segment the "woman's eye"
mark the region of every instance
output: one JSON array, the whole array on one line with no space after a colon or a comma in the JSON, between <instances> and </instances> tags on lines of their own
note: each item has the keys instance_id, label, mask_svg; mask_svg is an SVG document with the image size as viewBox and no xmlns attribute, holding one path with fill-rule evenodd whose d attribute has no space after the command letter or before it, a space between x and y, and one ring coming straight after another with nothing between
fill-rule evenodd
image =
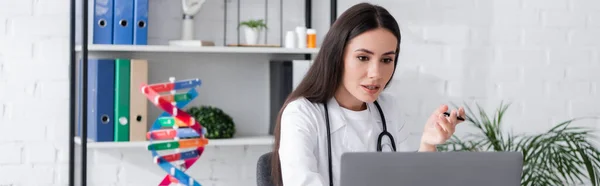
<instances>
[{"instance_id":1,"label":"woman's eye","mask_svg":"<svg viewBox=\"0 0 600 186\"><path fill-rule=\"evenodd\" d=\"M393 61L392 59L388 58L384 59L383 60L384 63L389 63Z\"/></svg>"},{"instance_id":2,"label":"woman's eye","mask_svg":"<svg viewBox=\"0 0 600 186\"><path fill-rule=\"evenodd\" d=\"M358 56L357 58L361 61L368 61L369 60L368 57L364 56Z\"/></svg>"}]
</instances>

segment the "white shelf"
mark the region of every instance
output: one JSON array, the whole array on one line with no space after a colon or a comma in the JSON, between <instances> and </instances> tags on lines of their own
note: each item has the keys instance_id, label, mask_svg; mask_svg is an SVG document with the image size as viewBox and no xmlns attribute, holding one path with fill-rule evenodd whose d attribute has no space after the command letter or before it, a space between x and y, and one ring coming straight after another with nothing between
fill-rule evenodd
<instances>
[{"instance_id":1,"label":"white shelf","mask_svg":"<svg viewBox=\"0 0 600 186\"><path fill-rule=\"evenodd\" d=\"M274 140L273 136L267 135L269 136L256 136L240 137L236 137L229 139L209 139L207 146L233 146L256 145L272 145ZM103 149L129 148L147 148L149 141L122 142L99 142L87 141L87 148ZM81 146L82 142L80 137L75 137L75 143Z\"/></svg>"},{"instance_id":2,"label":"white shelf","mask_svg":"<svg viewBox=\"0 0 600 186\"><path fill-rule=\"evenodd\" d=\"M280 47L241 47L219 46L190 47L182 46L157 45L88 45L88 52L176 52L199 53L250 53L273 54L317 54L319 50L318 48L295 49L291 49ZM77 52L81 52L83 46L79 45L75 47Z\"/></svg>"}]
</instances>

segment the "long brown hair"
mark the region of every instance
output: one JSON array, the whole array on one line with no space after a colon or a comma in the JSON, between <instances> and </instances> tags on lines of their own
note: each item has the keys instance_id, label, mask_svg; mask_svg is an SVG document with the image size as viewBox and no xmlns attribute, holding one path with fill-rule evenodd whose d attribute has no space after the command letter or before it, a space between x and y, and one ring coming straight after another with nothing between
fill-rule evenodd
<instances>
[{"instance_id":1,"label":"long brown hair","mask_svg":"<svg viewBox=\"0 0 600 186\"><path fill-rule=\"evenodd\" d=\"M304 97L308 100L315 103L323 103L333 97L337 88L341 83L343 68L343 62L344 50L348 41L364 32L378 28L386 28L396 36L398 45L400 44L401 38L399 27L393 16L385 9L379 6L367 3L360 3L351 7L341 14L331 27L324 39L319 52L315 58L313 64L297 87L288 97L279 112L276 122L274 133L275 139L271 161L271 176L275 185L282 186L279 153L278 153L280 142L280 127L281 116L288 103L300 97ZM397 64L398 55L396 55L394 62L394 72ZM396 49L396 54L399 54L399 45Z\"/></svg>"}]
</instances>

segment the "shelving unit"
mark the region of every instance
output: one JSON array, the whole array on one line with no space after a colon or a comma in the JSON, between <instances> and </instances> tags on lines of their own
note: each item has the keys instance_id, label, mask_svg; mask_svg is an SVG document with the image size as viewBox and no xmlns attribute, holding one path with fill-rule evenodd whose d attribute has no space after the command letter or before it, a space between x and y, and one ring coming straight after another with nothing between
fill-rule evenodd
<instances>
[{"instance_id":1,"label":"shelving unit","mask_svg":"<svg viewBox=\"0 0 600 186\"><path fill-rule=\"evenodd\" d=\"M259 54L317 54L319 50L318 48L294 49L285 48L277 47L245 47L223 46L215 46L193 47L176 46L162 45L88 45L88 52L168 52L173 53L177 52L186 53L236 53ZM81 52L82 50L82 46L77 46L74 51Z\"/></svg>"},{"instance_id":2,"label":"shelving unit","mask_svg":"<svg viewBox=\"0 0 600 186\"><path fill-rule=\"evenodd\" d=\"M257 136L237 137L229 139L210 139L208 146L229 146L252 145L271 145L273 142L273 136L266 135L268 136ZM92 149L114 149L127 148L146 149L150 141L121 142L91 142L87 141L87 148ZM75 136L75 143L79 145L82 143L81 138Z\"/></svg>"},{"instance_id":3,"label":"shelving unit","mask_svg":"<svg viewBox=\"0 0 600 186\"><path fill-rule=\"evenodd\" d=\"M76 137L77 119L79 111L77 109L77 61L82 60L85 68L89 57L99 54L102 56L111 56L122 53L128 54L137 53L159 54L166 53L199 54L256 54L274 56L304 56L305 60L318 53L320 49L292 49L276 47L255 47L233 46L216 46L194 47L173 46L165 45L102 45L90 44L88 36L89 28L86 26L81 26L82 33L82 45L76 45L76 25L88 25L88 16L93 15L88 11L89 3L94 1L83 1L71 0L70 7L70 70L70 106L69 111L70 115L69 132L69 186L87 186L87 149L136 149L145 150L150 142L146 141L122 142L95 142L86 140L87 132L87 126L84 122L81 129L82 137ZM271 145L273 142L273 136L269 135L259 135L257 136L237 136L231 139L210 139L208 146L232 146L255 145ZM312 23L312 0L305 0L305 26L311 27ZM75 156L75 146L81 147L81 159L77 161L81 163L81 173L76 175ZM337 0L330 0L331 5L330 14L332 24L337 16ZM76 13L79 6L81 8L80 12L83 12L82 24L76 23ZM83 111L82 121L87 121L86 109L88 100L84 99L82 107ZM84 97L86 92L87 82L83 81ZM83 78L87 79L87 72L83 70ZM81 183L77 184L75 179L78 175ZM83 5L78 5L75 3L82 3Z\"/></svg>"},{"instance_id":4,"label":"shelving unit","mask_svg":"<svg viewBox=\"0 0 600 186\"><path fill-rule=\"evenodd\" d=\"M162 45L102 45L92 44L88 36L90 27L88 27L90 14L89 3L94 1L83 1L71 0L70 9L70 29L71 33L70 38L70 92L69 111L70 115L69 130L69 186L83 186L87 185L87 149L136 149L145 150L151 141L115 142L95 142L87 140L87 124L82 124L81 132L82 136L80 137L76 135L77 122L78 113L77 106L78 102L77 97L77 61L82 60L84 69L87 66L88 58L96 56L109 56L111 57L119 55L128 56L134 54L139 54L153 56L171 53L176 55L235 54L264 55L277 58L297 58L307 60L313 55L319 52L319 48L311 49L292 49L277 47L220 46L189 47ZM209 139L208 146L233 146L256 145L272 145L274 138L270 135L258 135L254 136L236 136L230 139ZM312 27L312 0L305 0L305 13L304 18L306 27ZM80 173L76 174L75 158L75 147L81 147L81 158L76 162L81 162ZM332 24L337 16L337 4L336 0L330 0L331 5L330 14ZM87 102L85 93L82 102L82 121L87 121L87 116L86 112ZM82 33L81 37L82 41L81 45L76 45L76 25L80 25ZM82 12L81 24L76 23L78 11ZM87 72L83 70L83 76L84 80L87 78ZM87 88L87 82L83 81L83 89ZM240 7L238 3L238 20ZM80 183L75 182L77 176L78 178ZM84 3L81 6L75 3ZM79 6L82 10L76 10ZM228 0L223 0L226 4Z\"/></svg>"}]
</instances>

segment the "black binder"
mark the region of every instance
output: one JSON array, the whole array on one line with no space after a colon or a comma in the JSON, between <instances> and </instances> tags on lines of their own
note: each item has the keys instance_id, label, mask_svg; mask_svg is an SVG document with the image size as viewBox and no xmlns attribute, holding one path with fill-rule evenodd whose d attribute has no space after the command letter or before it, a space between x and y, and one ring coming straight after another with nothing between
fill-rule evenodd
<instances>
[{"instance_id":1,"label":"black binder","mask_svg":"<svg viewBox=\"0 0 600 186\"><path fill-rule=\"evenodd\" d=\"M293 88L293 65L292 61L288 60L271 60L270 63L270 113L270 117L269 134L272 135L275 127L276 121L278 114L284 103L286 99L291 92Z\"/></svg>"}]
</instances>

